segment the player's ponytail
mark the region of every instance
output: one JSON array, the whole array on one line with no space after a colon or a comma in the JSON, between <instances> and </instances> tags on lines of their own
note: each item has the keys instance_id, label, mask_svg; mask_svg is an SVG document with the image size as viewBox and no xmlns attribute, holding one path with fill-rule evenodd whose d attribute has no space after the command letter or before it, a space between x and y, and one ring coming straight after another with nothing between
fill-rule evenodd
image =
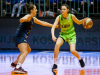
<instances>
[{"instance_id":1,"label":"player's ponytail","mask_svg":"<svg viewBox=\"0 0 100 75\"><path fill-rule=\"evenodd\" d=\"M25 3L27 9L27 13L31 13L31 9L32 11L34 7L34 4L30 3L31 4Z\"/></svg>"},{"instance_id":2,"label":"player's ponytail","mask_svg":"<svg viewBox=\"0 0 100 75\"><path fill-rule=\"evenodd\" d=\"M69 10L68 13L72 14L72 11Z\"/></svg>"}]
</instances>

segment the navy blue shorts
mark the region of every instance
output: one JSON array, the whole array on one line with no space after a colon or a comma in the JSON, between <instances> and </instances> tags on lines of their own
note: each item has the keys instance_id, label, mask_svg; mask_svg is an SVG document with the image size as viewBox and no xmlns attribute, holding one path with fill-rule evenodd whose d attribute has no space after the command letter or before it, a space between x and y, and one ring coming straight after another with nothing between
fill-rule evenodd
<instances>
[{"instance_id":1,"label":"navy blue shorts","mask_svg":"<svg viewBox=\"0 0 100 75\"><path fill-rule=\"evenodd\" d=\"M18 44L23 43L27 43L27 41L25 37L18 37L14 36L13 38L16 46L18 46Z\"/></svg>"}]
</instances>

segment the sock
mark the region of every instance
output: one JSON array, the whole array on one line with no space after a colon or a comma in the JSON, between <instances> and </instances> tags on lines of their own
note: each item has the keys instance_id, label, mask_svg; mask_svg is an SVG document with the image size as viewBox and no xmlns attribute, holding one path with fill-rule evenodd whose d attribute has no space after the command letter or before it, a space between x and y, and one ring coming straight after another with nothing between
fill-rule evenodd
<instances>
[{"instance_id":1,"label":"sock","mask_svg":"<svg viewBox=\"0 0 100 75\"><path fill-rule=\"evenodd\" d=\"M17 69L21 67L21 63L17 63L16 69L17 67Z\"/></svg>"},{"instance_id":2,"label":"sock","mask_svg":"<svg viewBox=\"0 0 100 75\"><path fill-rule=\"evenodd\" d=\"M58 58L54 58L54 64L58 65L57 64Z\"/></svg>"}]
</instances>

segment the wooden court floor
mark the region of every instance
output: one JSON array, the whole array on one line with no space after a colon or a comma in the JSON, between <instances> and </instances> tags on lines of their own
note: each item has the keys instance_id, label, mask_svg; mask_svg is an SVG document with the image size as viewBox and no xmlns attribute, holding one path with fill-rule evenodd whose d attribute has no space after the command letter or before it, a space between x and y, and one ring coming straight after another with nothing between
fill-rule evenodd
<instances>
[{"instance_id":1,"label":"wooden court floor","mask_svg":"<svg viewBox=\"0 0 100 75\"><path fill-rule=\"evenodd\" d=\"M25 61L22 66L27 72L28 70L28 74L14 74L13 70L15 69L10 67L11 62L13 62L17 57L19 53L20 52L0 52L0 75L100 75L100 52L79 52L79 54L83 59L85 61L85 65L87 65L83 68L81 68L78 61L70 52L64 51L60 51L58 61L58 70L55 70L53 73L51 70L53 62L53 51L44 51L40 52L38 51L34 51L36 52L31 52L27 57Z\"/></svg>"}]
</instances>

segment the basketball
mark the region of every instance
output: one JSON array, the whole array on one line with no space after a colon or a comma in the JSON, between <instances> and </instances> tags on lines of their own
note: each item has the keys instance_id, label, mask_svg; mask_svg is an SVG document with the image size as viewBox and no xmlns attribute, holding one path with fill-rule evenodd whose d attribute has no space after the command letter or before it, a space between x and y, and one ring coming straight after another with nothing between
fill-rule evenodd
<instances>
[{"instance_id":1,"label":"basketball","mask_svg":"<svg viewBox=\"0 0 100 75\"><path fill-rule=\"evenodd\" d=\"M93 22L91 18L85 18L83 22L83 26L85 29L89 29L93 26Z\"/></svg>"}]
</instances>

